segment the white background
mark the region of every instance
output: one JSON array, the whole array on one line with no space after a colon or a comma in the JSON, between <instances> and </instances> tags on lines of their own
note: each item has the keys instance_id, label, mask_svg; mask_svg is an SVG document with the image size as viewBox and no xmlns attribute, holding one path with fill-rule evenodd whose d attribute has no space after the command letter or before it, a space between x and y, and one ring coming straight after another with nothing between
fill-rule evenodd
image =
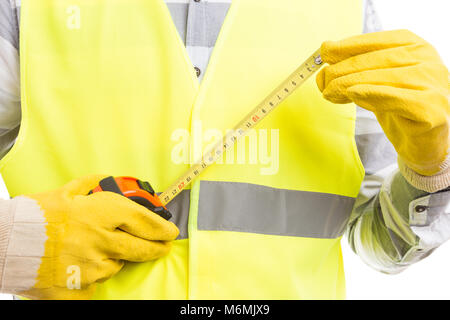
<instances>
[{"instance_id":1,"label":"white background","mask_svg":"<svg viewBox=\"0 0 450 320\"><path fill-rule=\"evenodd\" d=\"M431 256L411 267L399 275L385 275L374 271L364 264L350 249L345 238L342 242L347 282L347 298L352 299L450 299L450 241L434 252ZM450 66L450 44L449 40L450 22L450 0L375 0L375 5L380 17L381 23L385 30L404 28L409 29L433 44L439 51L447 66ZM1 185L0 192L1 197L7 198L7 191ZM0 299L10 299L9 295L0 295Z\"/></svg>"}]
</instances>

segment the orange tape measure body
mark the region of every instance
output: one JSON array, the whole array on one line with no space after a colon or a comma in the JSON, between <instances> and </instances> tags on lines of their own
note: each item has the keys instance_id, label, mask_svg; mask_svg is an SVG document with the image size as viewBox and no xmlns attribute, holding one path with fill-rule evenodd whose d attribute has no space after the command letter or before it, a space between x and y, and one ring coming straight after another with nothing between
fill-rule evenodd
<instances>
[{"instance_id":1,"label":"orange tape measure body","mask_svg":"<svg viewBox=\"0 0 450 320\"><path fill-rule=\"evenodd\" d=\"M100 181L99 185L89 192L89 194L105 191L113 192L121 195L143 206L167 220L169 220L172 216L171 214L163 204L149 183L145 181L142 181L132 177L115 177L110 176Z\"/></svg>"}]
</instances>

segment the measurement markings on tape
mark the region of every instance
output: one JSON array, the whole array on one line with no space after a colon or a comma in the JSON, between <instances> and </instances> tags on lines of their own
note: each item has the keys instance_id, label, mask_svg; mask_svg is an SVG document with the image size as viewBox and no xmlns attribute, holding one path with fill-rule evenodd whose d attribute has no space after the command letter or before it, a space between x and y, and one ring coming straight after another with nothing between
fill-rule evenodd
<instances>
[{"instance_id":1,"label":"measurement markings on tape","mask_svg":"<svg viewBox=\"0 0 450 320\"><path fill-rule=\"evenodd\" d=\"M205 153L200 161L191 166L188 171L184 174L172 185L164 192L159 196L164 206L168 203L196 178L210 165L220 158L225 151L230 148L251 129L259 123L294 91L299 87L322 66L323 62L320 55L320 50L318 50L310 57L277 88L255 108L240 122L216 145Z\"/></svg>"}]
</instances>

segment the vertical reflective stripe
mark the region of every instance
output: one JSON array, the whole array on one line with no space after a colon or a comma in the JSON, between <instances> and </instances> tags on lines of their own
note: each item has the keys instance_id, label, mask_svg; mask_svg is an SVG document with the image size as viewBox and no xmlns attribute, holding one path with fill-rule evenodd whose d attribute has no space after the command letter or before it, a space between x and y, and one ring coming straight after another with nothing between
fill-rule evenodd
<instances>
[{"instance_id":1,"label":"vertical reflective stripe","mask_svg":"<svg viewBox=\"0 0 450 320\"><path fill-rule=\"evenodd\" d=\"M350 197L331 194L279 189L263 186L244 183L224 182L202 181L200 185L200 193L198 223L198 230L217 230L288 236L318 238L336 238L342 235L346 227L355 199Z\"/></svg>"}]
</instances>

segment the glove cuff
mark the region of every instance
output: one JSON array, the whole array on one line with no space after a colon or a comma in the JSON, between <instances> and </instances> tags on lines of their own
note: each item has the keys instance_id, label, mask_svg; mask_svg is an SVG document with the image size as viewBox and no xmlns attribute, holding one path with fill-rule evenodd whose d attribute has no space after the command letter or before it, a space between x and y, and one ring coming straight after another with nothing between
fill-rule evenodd
<instances>
[{"instance_id":1,"label":"glove cuff","mask_svg":"<svg viewBox=\"0 0 450 320\"><path fill-rule=\"evenodd\" d=\"M398 156L398 161L399 169L402 174L407 181L413 186L417 189L432 193L445 189L450 186L450 156L448 156L446 160L440 165L440 171L432 176L425 176L420 174L416 172L412 169L408 167L402 159Z\"/></svg>"},{"instance_id":2,"label":"glove cuff","mask_svg":"<svg viewBox=\"0 0 450 320\"><path fill-rule=\"evenodd\" d=\"M9 200L0 199L0 292L5 292L3 287L4 271L6 263L6 257L8 249L11 232L13 227L14 215L14 211L13 207L15 207L13 201Z\"/></svg>"},{"instance_id":3,"label":"glove cuff","mask_svg":"<svg viewBox=\"0 0 450 320\"><path fill-rule=\"evenodd\" d=\"M0 200L0 292L12 294L16 294L29 289L35 285L38 271L45 248L46 234L46 223L44 215L36 201L26 197L20 196L10 200Z\"/></svg>"}]
</instances>

